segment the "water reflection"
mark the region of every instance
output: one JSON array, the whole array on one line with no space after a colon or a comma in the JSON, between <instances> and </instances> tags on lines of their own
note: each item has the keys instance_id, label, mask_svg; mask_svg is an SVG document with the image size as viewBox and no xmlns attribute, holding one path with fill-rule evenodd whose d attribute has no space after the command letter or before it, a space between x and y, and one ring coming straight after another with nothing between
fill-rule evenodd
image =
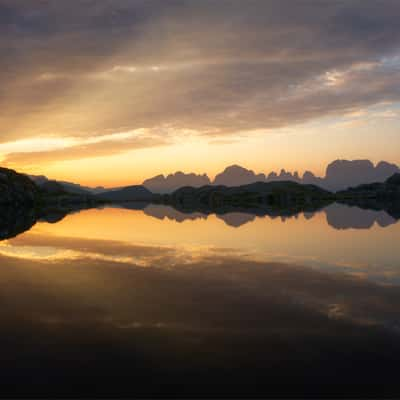
<instances>
[{"instance_id":1,"label":"water reflection","mask_svg":"<svg viewBox=\"0 0 400 400\"><path fill-rule=\"evenodd\" d=\"M198 213L188 214L166 206L142 204L125 204L125 208L118 207L87 210L70 214L53 211L36 221L33 214L14 220L11 211L4 215L2 234L3 239L11 238L26 231L15 239L0 242L0 253L27 258L48 256L60 258L65 256L76 257L85 252L93 257L117 257L121 260L129 256L119 246L117 254L101 254L88 248L72 246L70 238L78 238L82 244L88 243L86 239L103 240L104 253L113 250L115 241L131 245L181 248L190 254L216 248L231 249L245 254L255 260L296 263L326 270L341 271L366 277L379 282L400 282L400 257L394 237L400 235L400 227L395 219L382 210L365 210L352 206L333 204L319 211L297 214L291 217L283 216L261 216L240 212L231 212L219 215ZM9 219L15 224L7 228Z\"/></svg>"},{"instance_id":2,"label":"water reflection","mask_svg":"<svg viewBox=\"0 0 400 400\"><path fill-rule=\"evenodd\" d=\"M374 283L367 280L342 274L328 273L294 265L251 261L238 254L229 255L221 250L192 257L176 253L175 249L130 246L116 242L105 245L104 241L89 240L83 242L62 238L57 245L75 249L81 256L71 259L23 260L0 255L0 275L3 283L0 316L0 346L4 368L1 379L3 394L13 390L20 394L54 394L73 395L78 393L113 394L129 393L139 394L176 393L182 395L220 393L226 394L279 392L310 393L326 390L348 391L349 387L340 388L340 384L359 385L358 390L371 390L368 383L387 384L386 389L394 390L400 353L398 305L400 300L399 287ZM87 257L90 252L122 256L130 259L115 261ZM14 386L23 379L25 386ZM146 260L145 269L139 260Z\"/></svg>"},{"instance_id":3,"label":"water reflection","mask_svg":"<svg viewBox=\"0 0 400 400\"><path fill-rule=\"evenodd\" d=\"M283 222L289 218L296 218L301 214L307 219L312 219L321 209L293 209L243 208L236 207L231 209L200 211L189 211L176 209L170 206L140 202L131 202L106 207L119 208L135 211L142 211L147 215L162 220L166 219L178 222L191 221L200 219L205 220L211 215L215 215L229 226L238 228L246 224L254 222L256 218L280 218ZM322 210L326 215L328 225L336 229L369 229L376 223L382 228L396 223L400 218L400 214L397 210L399 206L391 204L385 206L373 204L363 204L358 206L333 203L323 208ZM62 221L67 215L83 211L80 207L64 209L51 209L39 212L34 209L15 208L17 207L0 207L0 240L11 238L30 229L38 222L56 223Z\"/></svg>"},{"instance_id":4,"label":"water reflection","mask_svg":"<svg viewBox=\"0 0 400 400\"><path fill-rule=\"evenodd\" d=\"M0 240L14 237L21 233L30 229L37 221L36 214L35 216L34 210L29 209L25 209L18 207L14 207L0 206Z\"/></svg>"},{"instance_id":5,"label":"water reflection","mask_svg":"<svg viewBox=\"0 0 400 400\"><path fill-rule=\"evenodd\" d=\"M398 220L391 216L384 210L367 210L352 206L334 204L329 206L324 210L326 214L328 224L335 229L370 229L374 224L378 224L381 227L386 227L396 223Z\"/></svg>"},{"instance_id":6,"label":"water reflection","mask_svg":"<svg viewBox=\"0 0 400 400\"><path fill-rule=\"evenodd\" d=\"M370 229L376 222L380 227L385 227L395 223L399 220L390 215L384 210L377 210L363 209L353 206L335 203L328 206L323 209L326 215L327 222L332 228L339 229ZM278 211L273 214L261 214L256 212L252 209L228 212L215 215L231 227L238 227L254 221L256 217L266 218L265 217L275 218L280 217L283 223L287 218L296 217L301 213L294 213L293 215L281 214ZM186 220L207 219L209 214L198 212L185 213L169 206L151 204L146 206L143 210L145 214L162 220L167 219L173 220L177 222L183 222ZM306 218L310 219L314 217L317 212L307 211L303 213Z\"/></svg>"},{"instance_id":7,"label":"water reflection","mask_svg":"<svg viewBox=\"0 0 400 400\"><path fill-rule=\"evenodd\" d=\"M0 280L2 284L0 316L0 350L4 367L0 379L3 394L48 396L105 395L173 395L188 396L262 394L296 395L365 393L371 395L398 392L397 368L400 357L400 253L394 240L400 233L400 224L384 210L369 210L334 204L324 209L293 215L259 215L236 211L217 215L198 212L191 214L159 205L133 204L111 208L87 210L70 214L57 213L21 218L1 234L9 239L0 242Z\"/></svg>"}]
</instances>

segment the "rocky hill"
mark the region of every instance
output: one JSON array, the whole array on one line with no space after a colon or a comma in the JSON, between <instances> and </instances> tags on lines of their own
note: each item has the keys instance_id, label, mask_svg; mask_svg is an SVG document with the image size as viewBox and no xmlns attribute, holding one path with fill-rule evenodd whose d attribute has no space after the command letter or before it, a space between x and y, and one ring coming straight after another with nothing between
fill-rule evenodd
<instances>
[{"instance_id":1,"label":"rocky hill","mask_svg":"<svg viewBox=\"0 0 400 400\"><path fill-rule=\"evenodd\" d=\"M395 173L390 177L383 182L378 182L360 185L353 187L348 188L347 190L341 191L336 194L339 199L345 199L347 198L356 199L360 198L367 199L375 198L380 199L396 199L400 200L400 173Z\"/></svg>"},{"instance_id":2,"label":"rocky hill","mask_svg":"<svg viewBox=\"0 0 400 400\"><path fill-rule=\"evenodd\" d=\"M133 186L129 186L121 189L108 191L97 195L96 194L95 198L102 201L111 202L118 202L141 201L152 201L154 197L153 193L147 189L143 186L139 185L135 185Z\"/></svg>"},{"instance_id":3,"label":"rocky hill","mask_svg":"<svg viewBox=\"0 0 400 400\"><path fill-rule=\"evenodd\" d=\"M103 187L97 187L93 188L74 183L63 181L58 181L50 179L43 175L29 175L28 177L36 183L40 187L47 185L48 182L56 182L64 188L65 192L72 194L84 195L93 194L99 194L108 190Z\"/></svg>"},{"instance_id":4,"label":"rocky hill","mask_svg":"<svg viewBox=\"0 0 400 400\"><path fill-rule=\"evenodd\" d=\"M249 184L257 182L262 182L266 180L265 174L257 174L253 171L242 167L238 165L232 165L228 167L223 171L219 174L217 174L213 183L214 185L233 186L237 186Z\"/></svg>"},{"instance_id":5,"label":"rocky hill","mask_svg":"<svg viewBox=\"0 0 400 400\"><path fill-rule=\"evenodd\" d=\"M39 190L36 184L30 179L28 177L13 170L4 168L0 168L0 205L12 205L14 206L31 205L35 204L38 200L39 196Z\"/></svg>"},{"instance_id":6,"label":"rocky hill","mask_svg":"<svg viewBox=\"0 0 400 400\"><path fill-rule=\"evenodd\" d=\"M326 171L326 175L322 183L323 186L331 190L342 190L352 186L377 182L383 182L392 175L400 172L398 166L382 161L375 166L370 160L355 160L351 161L347 160L336 160L328 165Z\"/></svg>"},{"instance_id":7,"label":"rocky hill","mask_svg":"<svg viewBox=\"0 0 400 400\"><path fill-rule=\"evenodd\" d=\"M224 207L228 206L245 207L259 206L278 207L285 207L295 205L313 205L320 203L328 202L333 198L333 194L318 187L313 185L304 185L288 181L281 182L259 182L248 185L234 187L218 186L204 186L200 188L186 187L177 190L169 196L164 196L164 201L177 206L202 209L200 207Z\"/></svg>"},{"instance_id":8,"label":"rocky hill","mask_svg":"<svg viewBox=\"0 0 400 400\"><path fill-rule=\"evenodd\" d=\"M199 175L192 173L186 174L180 171L173 174L169 174L165 178L164 175L159 175L152 178L148 179L143 182L143 186L155 193L170 193L176 190L181 187L186 186L199 187L210 184L211 182L209 178L206 174Z\"/></svg>"}]
</instances>

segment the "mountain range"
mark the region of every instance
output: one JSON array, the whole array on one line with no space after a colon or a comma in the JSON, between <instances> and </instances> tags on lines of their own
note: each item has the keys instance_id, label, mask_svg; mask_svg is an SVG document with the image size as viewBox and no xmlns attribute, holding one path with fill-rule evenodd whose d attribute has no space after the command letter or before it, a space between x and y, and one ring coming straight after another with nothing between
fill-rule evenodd
<instances>
[{"instance_id":1,"label":"mountain range","mask_svg":"<svg viewBox=\"0 0 400 400\"><path fill-rule=\"evenodd\" d=\"M200 174L177 172L166 176L160 175L147 179L143 182L142 186L153 193L171 193L184 186L199 187L210 185L237 186L245 185L257 182L290 181L305 184L312 184L333 192L346 189L354 186L376 182L383 182L392 175L400 172L400 168L395 164L381 161L375 165L369 160L335 160L328 165L324 177L319 177L310 171L306 171L301 177L298 172L290 172L283 169L279 172L271 172L267 175L263 173L258 173L238 165L231 165L218 174L213 181L205 174ZM100 187L92 188L69 182L58 181L67 192L78 194L93 194L98 195L123 189L119 188L107 189ZM50 180L44 176L29 176L40 186ZM139 186L134 187L140 191Z\"/></svg>"},{"instance_id":2,"label":"mountain range","mask_svg":"<svg viewBox=\"0 0 400 400\"><path fill-rule=\"evenodd\" d=\"M69 194L61 183L41 178L41 184L37 185L25 175L0 167L0 192L1 218L7 223L0 229L0 238L9 238L29 228L37 221L57 222L70 212L101 206L108 203L135 210L140 209L146 213L160 219L168 218L182 222L186 219L206 218L210 214L215 214L230 226L237 227L252 221L257 216L265 216L287 218L303 213L308 220L316 212L324 209L329 224L337 229L367 229L376 223L382 227L390 225L400 219L400 173L395 173L383 182L377 182L350 187L346 190L334 193L325 190L316 185L288 181L260 182L232 187L221 185L205 185L197 188L184 186L170 194L159 195L140 185L132 186L103 192L99 194Z\"/></svg>"}]
</instances>

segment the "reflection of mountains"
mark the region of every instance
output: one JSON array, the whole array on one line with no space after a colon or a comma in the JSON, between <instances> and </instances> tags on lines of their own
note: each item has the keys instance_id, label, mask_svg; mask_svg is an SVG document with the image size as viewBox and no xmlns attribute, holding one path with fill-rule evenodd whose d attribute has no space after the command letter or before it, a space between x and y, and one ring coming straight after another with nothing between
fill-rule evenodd
<instances>
[{"instance_id":1,"label":"reflection of mountains","mask_svg":"<svg viewBox=\"0 0 400 400\"><path fill-rule=\"evenodd\" d=\"M162 220L166 219L173 220L178 222L182 222L186 220L206 219L208 215L200 212L186 213L182 212L174 208L168 206L149 204L144 210L145 214L156 218Z\"/></svg>"},{"instance_id":2,"label":"reflection of mountains","mask_svg":"<svg viewBox=\"0 0 400 400\"><path fill-rule=\"evenodd\" d=\"M29 230L36 223L37 219L33 210L34 209L26 209L22 207L0 206L0 240L14 237L25 231Z\"/></svg>"},{"instance_id":3,"label":"reflection of mountains","mask_svg":"<svg viewBox=\"0 0 400 400\"><path fill-rule=\"evenodd\" d=\"M171 207L162 205L153 205L151 204L144 209L145 214L156 218L162 220L167 219L172 220L178 222L183 222L187 220L207 219L208 214L200 212L195 212L187 213L183 212ZM224 214L217 214L217 217L223 220L228 226L238 227L254 220L256 215L247 213L239 212L231 212Z\"/></svg>"},{"instance_id":4,"label":"reflection of mountains","mask_svg":"<svg viewBox=\"0 0 400 400\"><path fill-rule=\"evenodd\" d=\"M397 219L393 217L383 210L363 209L356 206L343 205L335 203L324 209L328 224L336 229L370 229L375 223L382 227L386 227L397 222Z\"/></svg>"},{"instance_id":5,"label":"reflection of mountains","mask_svg":"<svg viewBox=\"0 0 400 400\"><path fill-rule=\"evenodd\" d=\"M38 222L56 223L64 219L67 215L81 211L91 207L90 206L77 205L71 205L67 207L56 207L46 208L39 211L35 208L22 206L0 205L0 240L5 240L15 237L24 232L29 230Z\"/></svg>"},{"instance_id":6,"label":"reflection of mountains","mask_svg":"<svg viewBox=\"0 0 400 400\"><path fill-rule=\"evenodd\" d=\"M304 211L294 210L290 213L288 210L266 209L233 209L219 210L214 212L210 210L200 212L179 210L169 206L150 204L143 210L145 214L162 220L165 219L173 220L180 223L188 220L207 219L208 215L215 213L216 217L222 220L228 225L232 227L239 227L254 221L256 217L264 217L268 216L271 218L281 217L283 222L286 218L298 215L302 213L307 220L313 218L318 209ZM356 206L352 206L334 203L323 209L326 215L327 223L332 227L339 230L346 229L370 229L375 223L382 227L386 227L397 222L399 216L395 217L383 209L364 209Z\"/></svg>"},{"instance_id":7,"label":"reflection of mountains","mask_svg":"<svg viewBox=\"0 0 400 400\"><path fill-rule=\"evenodd\" d=\"M160 219L169 219L178 222L183 222L187 220L206 219L210 214L214 214L228 225L234 227L239 227L247 223L254 221L256 216L263 217L267 215L273 218L277 216L288 217L299 214L297 212L293 213L281 212L283 213L272 212L268 213L266 210L253 208L229 208L219 209L215 211L211 210L194 211L180 210L169 206L159 205L150 205L144 209L145 214Z\"/></svg>"},{"instance_id":8,"label":"reflection of mountains","mask_svg":"<svg viewBox=\"0 0 400 400\"><path fill-rule=\"evenodd\" d=\"M252 222L258 217L266 217L275 218L280 217L283 222L287 218L303 214L306 219L311 219L320 208L305 208L297 207L281 209L277 208L261 208L227 207L215 209L206 208L199 210L190 210L174 208L170 206L138 202L132 202L114 206L132 210L141 210L147 215L162 220L167 219L182 223L187 220L206 220L210 214L214 214L229 226L237 228ZM400 219L400 205L395 203L385 203L369 200L355 204L342 204L334 203L322 209L325 213L327 224L336 229L370 229L375 223L382 227L386 227L395 223ZM57 223L68 215L91 207L82 207L82 204L66 208L51 208L38 212L32 208L5 206L0 207L0 240L12 238L30 229L39 221L50 223Z\"/></svg>"}]
</instances>

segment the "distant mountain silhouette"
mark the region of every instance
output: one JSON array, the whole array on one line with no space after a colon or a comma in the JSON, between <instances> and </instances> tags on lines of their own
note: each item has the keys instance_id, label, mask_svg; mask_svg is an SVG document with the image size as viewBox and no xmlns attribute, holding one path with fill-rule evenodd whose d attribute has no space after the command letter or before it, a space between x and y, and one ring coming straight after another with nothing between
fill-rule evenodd
<instances>
[{"instance_id":1,"label":"distant mountain silhouette","mask_svg":"<svg viewBox=\"0 0 400 400\"><path fill-rule=\"evenodd\" d=\"M266 180L266 176L263 174L256 174L252 171L237 165L233 165L228 167L220 174L216 175L213 185L234 186L239 186L253 183L258 182L263 182Z\"/></svg>"},{"instance_id":2,"label":"distant mountain silhouette","mask_svg":"<svg viewBox=\"0 0 400 400\"><path fill-rule=\"evenodd\" d=\"M84 195L87 194L99 194L108 190L103 187L99 187L93 188L74 183L64 181L60 181L52 180L43 175L29 175L29 178L35 182L40 187L47 184L49 182L56 182L64 188L67 193Z\"/></svg>"},{"instance_id":3,"label":"distant mountain silhouette","mask_svg":"<svg viewBox=\"0 0 400 400\"><path fill-rule=\"evenodd\" d=\"M375 166L370 160L336 160L327 165L325 177L318 177L312 172L307 170L301 177L297 171L292 173L282 168L279 173L271 172L267 175L263 173L257 173L250 169L237 165L228 166L211 181L207 175L186 174L179 172L166 176L160 175L144 181L143 185L154 193L171 193L183 186L199 187L211 184L216 186L221 185L230 187L234 186L238 186L260 182L291 181L304 184L313 184L330 191L344 190L351 186L375 182L382 182L395 173L399 173L400 169L397 165L382 161Z\"/></svg>"},{"instance_id":4,"label":"distant mountain silhouette","mask_svg":"<svg viewBox=\"0 0 400 400\"><path fill-rule=\"evenodd\" d=\"M147 189L143 186L139 185L133 185L135 186L130 186L120 189L113 190L101 193L96 195L95 197L100 200L104 201L117 202L142 201L153 201L153 193Z\"/></svg>"},{"instance_id":5,"label":"distant mountain silhouette","mask_svg":"<svg viewBox=\"0 0 400 400\"><path fill-rule=\"evenodd\" d=\"M267 174L255 172L238 165L229 166L216 176L213 182L206 174L184 173L179 171L166 176L160 175L144 180L142 185L153 193L168 194L182 187L188 186L197 188L208 185L239 186L259 182L290 181L305 184L313 184L327 190L336 192L354 186L375 182L383 182L395 173L400 173L400 168L394 164L381 160L376 166L370 160L342 160L338 159L328 164L324 177L319 177L309 170L305 171L302 177L297 171L292 172L281 169L279 173L272 171ZM55 181L63 186L67 193L76 194L98 194L123 189L122 187L107 189L101 186L93 188L65 181ZM42 175L38 176L31 175L29 176L39 187L49 181L53 181Z\"/></svg>"},{"instance_id":6,"label":"distant mountain silhouette","mask_svg":"<svg viewBox=\"0 0 400 400\"><path fill-rule=\"evenodd\" d=\"M400 169L396 165L381 161L375 166L370 160L356 160L352 161L344 160L336 160L328 165L323 185L330 190L335 190L335 191L362 184L377 182L382 182L392 175L400 171Z\"/></svg>"},{"instance_id":7,"label":"distant mountain silhouette","mask_svg":"<svg viewBox=\"0 0 400 400\"><path fill-rule=\"evenodd\" d=\"M197 175L193 173L187 174L179 171L173 174L164 177L164 175L159 175L152 178L148 179L143 182L143 186L155 193L170 193L179 188L185 186L200 187L211 183L209 178L206 174L202 175Z\"/></svg>"},{"instance_id":8,"label":"distant mountain silhouette","mask_svg":"<svg viewBox=\"0 0 400 400\"><path fill-rule=\"evenodd\" d=\"M369 160L335 160L327 166L325 177L321 178L314 175L311 171L306 171L301 178L296 170L293 174L282 169L279 174L273 172L269 173L266 178L264 174L256 174L252 171L241 167L235 166L229 167L222 173L217 176L213 184L223 184L227 186L233 186L253 183L257 181L266 182L287 180L305 184L313 184L331 191L336 191L345 189L351 186L374 182L382 182L395 173L400 172L399 166L383 161L379 162L376 166Z\"/></svg>"}]
</instances>

